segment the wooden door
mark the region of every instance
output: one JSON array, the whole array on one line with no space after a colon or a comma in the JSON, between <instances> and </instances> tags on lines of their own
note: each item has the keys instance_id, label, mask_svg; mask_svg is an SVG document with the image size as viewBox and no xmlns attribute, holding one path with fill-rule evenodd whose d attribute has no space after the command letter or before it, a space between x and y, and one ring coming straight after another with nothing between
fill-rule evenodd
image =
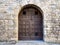
<instances>
[{"instance_id":1,"label":"wooden door","mask_svg":"<svg viewBox=\"0 0 60 45\"><path fill-rule=\"evenodd\" d=\"M40 11L34 8L27 8L23 10L22 10L19 16L18 23L19 21L18 26L19 24L18 28L19 26L18 35L18 39L21 40L42 40L43 38L43 21L42 14L39 12Z\"/></svg>"}]
</instances>

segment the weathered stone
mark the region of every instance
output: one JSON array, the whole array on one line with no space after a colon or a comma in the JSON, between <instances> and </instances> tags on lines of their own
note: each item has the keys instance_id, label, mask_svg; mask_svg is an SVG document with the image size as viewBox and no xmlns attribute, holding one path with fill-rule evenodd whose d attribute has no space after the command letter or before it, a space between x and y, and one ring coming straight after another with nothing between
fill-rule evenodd
<instances>
[{"instance_id":1,"label":"weathered stone","mask_svg":"<svg viewBox=\"0 0 60 45\"><path fill-rule=\"evenodd\" d=\"M5 23L7 27L6 28L10 30L15 30L16 22L13 20L5 20Z\"/></svg>"},{"instance_id":2,"label":"weathered stone","mask_svg":"<svg viewBox=\"0 0 60 45\"><path fill-rule=\"evenodd\" d=\"M0 30L5 30L5 27L4 20L0 20Z\"/></svg>"},{"instance_id":3,"label":"weathered stone","mask_svg":"<svg viewBox=\"0 0 60 45\"><path fill-rule=\"evenodd\" d=\"M0 40L2 41L7 40L8 42L9 38L11 40L12 39L17 40L18 39L17 34L18 36L18 16L19 12L22 8L24 6L30 4L38 6L43 12L43 18L44 28L43 26L44 30L44 34L43 32L44 36L44 40L48 42L56 42L56 43L60 42L60 0L0 0ZM57 2L58 2L58 3L57 4ZM14 39L15 38L17 39Z\"/></svg>"}]
</instances>

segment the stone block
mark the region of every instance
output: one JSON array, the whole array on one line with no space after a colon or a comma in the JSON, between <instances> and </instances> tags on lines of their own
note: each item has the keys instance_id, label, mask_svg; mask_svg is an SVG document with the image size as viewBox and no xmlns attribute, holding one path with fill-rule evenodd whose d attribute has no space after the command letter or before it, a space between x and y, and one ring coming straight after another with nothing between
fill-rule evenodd
<instances>
[{"instance_id":1,"label":"stone block","mask_svg":"<svg viewBox=\"0 0 60 45\"><path fill-rule=\"evenodd\" d=\"M15 30L16 22L13 20L5 20L6 28L10 30Z\"/></svg>"},{"instance_id":2,"label":"stone block","mask_svg":"<svg viewBox=\"0 0 60 45\"><path fill-rule=\"evenodd\" d=\"M0 20L0 30L5 30L5 24L4 20Z\"/></svg>"}]
</instances>

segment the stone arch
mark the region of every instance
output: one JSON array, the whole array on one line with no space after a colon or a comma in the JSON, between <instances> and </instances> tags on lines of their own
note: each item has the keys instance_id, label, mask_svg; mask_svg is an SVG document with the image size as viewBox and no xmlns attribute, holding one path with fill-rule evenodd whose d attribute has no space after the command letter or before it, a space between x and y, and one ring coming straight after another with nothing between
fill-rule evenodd
<instances>
[{"instance_id":1,"label":"stone arch","mask_svg":"<svg viewBox=\"0 0 60 45\"><path fill-rule=\"evenodd\" d=\"M42 18L42 22L43 22L43 12L40 7L37 6L33 4L26 4L28 5L24 5L19 12L18 17L18 25L19 25L19 17L22 11L27 8L33 8L37 10L41 13ZM19 32L18 33L18 38L19 36ZM18 26L18 30L19 30L19 26ZM42 25L43 25L44 24L42 24ZM42 28L42 30L43 30L43 29ZM44 34L44 33L43 32L43 34ZM19 38L18 39L19 41Z\"/></svg>"},{"instance_id":2,"label":"stone arch","mask_svg":"<svg viewBox=\"0 0 60 45\"><path fill-rule=\"evenodd\" d=\"M32 4L29 4L22 6L18 14L19 17L19 15L23 9L28 8L26 7L31 7L35 8L41 12L41 13L43 17L43 12L41 8L39 6Z\"/></svg>"}]
</instances>

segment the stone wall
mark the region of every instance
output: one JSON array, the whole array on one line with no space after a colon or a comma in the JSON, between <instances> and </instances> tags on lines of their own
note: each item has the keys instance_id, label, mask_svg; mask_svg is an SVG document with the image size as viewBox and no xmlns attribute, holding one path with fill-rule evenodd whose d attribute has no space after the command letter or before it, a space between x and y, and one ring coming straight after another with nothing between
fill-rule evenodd
<instances>
[{"instance_id":1,"label":"stone wall","mask_svg":"<svg viewBox=\"0 0 60 45\"><path fill-rule=\"evenodd\" d=\"M29 4L38 5L36 6L40 7L43 12L43 17L44 19L43 20L44 24L43 22L44 28L43 26L44 32L44 41L49 42L53 42L60 43L60 0L0 0L0 41L9 41L13 40L17 41L18 39L18 15L22 7Z\"/></svg>"}]
</instances>

